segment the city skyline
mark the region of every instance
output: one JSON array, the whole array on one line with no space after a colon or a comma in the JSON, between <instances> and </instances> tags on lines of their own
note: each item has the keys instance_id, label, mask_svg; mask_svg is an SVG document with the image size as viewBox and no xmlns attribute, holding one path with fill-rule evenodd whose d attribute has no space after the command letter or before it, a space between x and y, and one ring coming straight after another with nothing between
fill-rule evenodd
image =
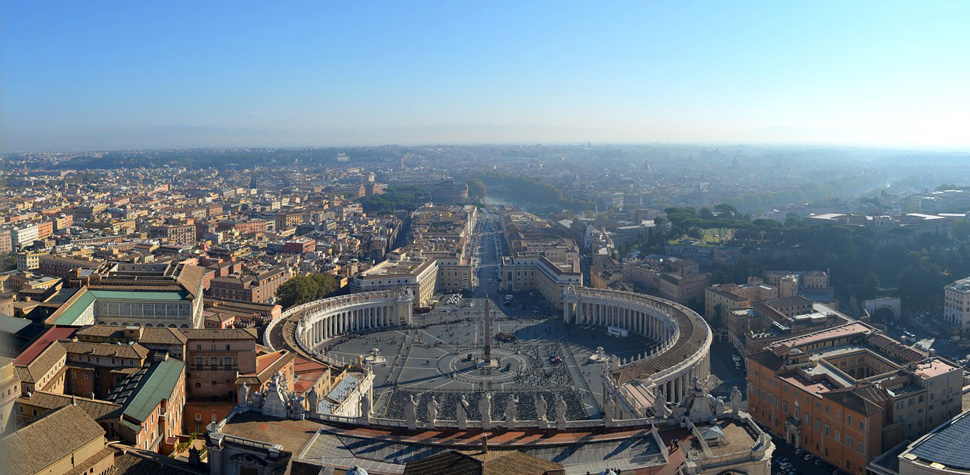
<instances>
[{"instance_id":1,"label":"city skyline","mask_svg":"<svg viewBox=\"0 0 970 475\"><path fill-rule=\"evenodd\" d=\"M3 5L0 35L2 152L250 146L336 146L445 143L716 143L838 145L944 150L970 150L962 124L967 123L970 101L961 80L970 75L970 65L961 59L970 41L960 25L970 6L962 2L817 4L680 5L621 3L592 7L578 3L396 4L249 6L170 4L160 7L119 3L93 6L54 2L42 5Z\"/></svg>"}]
</instances>

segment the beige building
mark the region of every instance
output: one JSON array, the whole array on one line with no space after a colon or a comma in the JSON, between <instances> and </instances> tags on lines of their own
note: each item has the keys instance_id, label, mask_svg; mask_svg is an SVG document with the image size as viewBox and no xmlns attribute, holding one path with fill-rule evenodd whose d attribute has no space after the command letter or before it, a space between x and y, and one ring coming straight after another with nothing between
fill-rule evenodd
<instances>
[{"instance_id":1,"label":"beige building","mask_svg":"<svg viewBox=\"0 0 970 475\"><path fill-rule=\"evenodd\" d=\"M538 291L557 308L562 308L562 291L571 286L583 286L583 281L579 258L579 248L571 238L560 235L560 230L541 218L517 209L506 209L502 211L501 224L511 257L503 257L501 266L500 287L505 292Z\"/></svg>"},{"instance_id":2,"label":"beige building","mask_svg":"<svg viewBox=\"0 0 970 475\"><path fill-rule=\"evenodd\" d=\"M700 271L697 261L673 258L668 261L657 265L643 261L625 262L622 267L623 277L623 282L635 284L648 289L655 289L659 296L683 304L701 303L705 297L705 290L710 284L710 274Z\"/></svg>"},{"instance_id":3,"label":"beige building","mask_svg":"<svg viewBox=\"0 0 970 475\"><path fill-rule=\"evenodd\" d=\"M350 285L351 292L355 293L397 289L403 288L412 292L415 300L415 306L422 307L429 306L433 297L436 286L438 271L437 261L433 258L424 257L420 255L412 256L405 252L397 251L388 254L388 259L352 278Z\"/></svg>"},{"instance_id":4,"label":"beige building","mask_svg":"<svg viewBox=\"0 0 970 475\"><path fill-rule=\"evenodd\" d=\"M16 253L16 261L17 269L23 272L36 271L40 266L40 258L44 253L39 253L27 251Z\"/></svg>"},{"instance_id":5,"label":"beige building","mask_svg":"<svg viewBox=\"0 0 970 475\"><path fill-rule=\"evenodd\" d=\"M14 364L14 360L4 357L0 357L0 434L4 434L14 427L13 407L17 399L21 394L20 385L20 380Z\"/></svg>"},{"instance_id":6,"label":"beige building","mask_svg":"<svg viewBox=\"0 0 970 475\"><path fill-rule=\"evenodd\" d=\"M970 327L970 277L950 283L944 287L944 320L951 325L963 329Z\"/></svg>"},{"instance_id":7,"label":"beige building","mask_svg":"<svg viewBox=\"0 0 970 475\"><path fill-rule=\"evenodd\" d=\"M58 393L63 393L65 381L67 352L63 345L56 341L48 344L33 357L36 343L29 348L16 361L16 367L21 383L21 389L23 394L35 391L46 391Z\"/></svg>"},{"instance_id":8,"label":"beige building","mask_svg":"<svg viewBox=\"0 0 970 475\"><path fill-rule=\"evenodd\" d=\"M712 321L716 318L727 319L731 311L735 309L749 308L755 303L779 297L778 287L764 284L759 278L750 278L745 286L731 283L714 285L705 289L705 311L704 316L708 321Z\"/></svg>"},{"instance_id":9,"label":"beige building","mask_svg":"<svg viewBox=\"0 0 970 475\"><path fill-rule=\"evenodd\" d=\"M0 440L0 452L5 456L0 473L24 475L41 474L87 473L100 474L107 473L114 465L114 452L106 449L105 431L91 416L78 406L69 405L55 411Z\"/></svg>"},{"instance_id":10,"label":"beige building","mask_svg":"<svg viewBox=\"0 0 970 475\"><path fill-rule=\"evenodd\" d=\"M437 262L438 274L435 287L441 292L456 292L472 289L477 286L471 239L472 233L477 216L477 208L473 206L441 206L425 205L411 214L411 241L404 250L411 254L419 254L427 258L434 258Z\"/></svg>"},{"instance_id":11,"label":"beige building","mask_svg":"<svg viewBox=\"0 0 970 475\"><path fill-rule=\"evenodd\" d=\"M522 258L512 257L502 257L502 289L508 292L537 291L556 308L562 308L562 291L571 286L581 287L583 283L582 274L578 272L567 272L543 256Z\"/></svg>"}]
</instances>

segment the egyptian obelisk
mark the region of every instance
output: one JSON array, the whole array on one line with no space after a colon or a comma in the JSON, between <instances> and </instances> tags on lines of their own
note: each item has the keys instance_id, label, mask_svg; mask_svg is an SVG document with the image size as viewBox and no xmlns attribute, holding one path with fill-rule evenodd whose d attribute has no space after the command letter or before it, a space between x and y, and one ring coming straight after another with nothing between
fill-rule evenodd
<instances>
[{"instance_id":1,"label":"egyptian obelisk","mask_svg":"<svg viewBox=\"0 0 970 475\"><path fill-rule=\"evenodd\" d=\"M484 337L483 354L483 359L486 367L490 366L492 361L490 352L491 348L491 340L492 340L490 320L490 306L489 308L490 298L486 296L485 309L484 332L483 339Z\"/></svg>"}]
</instances>

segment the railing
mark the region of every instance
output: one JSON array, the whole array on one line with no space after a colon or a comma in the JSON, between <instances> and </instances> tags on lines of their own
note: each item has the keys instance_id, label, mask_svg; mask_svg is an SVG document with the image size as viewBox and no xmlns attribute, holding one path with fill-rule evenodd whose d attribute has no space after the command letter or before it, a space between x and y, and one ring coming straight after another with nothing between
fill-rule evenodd
<instances>
[{"instance_id":1,"label":"railing","mask_svg":"<svg viewBox=\"0 0 970 475\"><path fill-rule=\"evenodd\" d=\"M591 419L566 421L566 430L602 428L606 427L631 429L636 428L648 429L653 428L663 429L680 428L681 424L679 420L672 418L663 419L657 418L636 418L632 419L615 419L607 426L603 419ZM363 422L365 418L320 414L312 414L307 417L320 422L340 423L344 424L357 425ZM367 425L375 427L403 428L408 426L408 422L404 420L370 416ZM515 420L516 430L523 429L538 429L543 427L543 421L533 420ZM458 420L444 420L440 419L435 421L434 428L449 429L458 428ZM504 430L507 426L506 420L494 419L490 422L493 430ZM468 420L466 424L467 428L483 428L482 420ZM545 424L546 428L554 430L557 426L557 420L546 420ZM428 421L417 420L415 425L419 428L429 428Z\"/></svg>"},{"instance_id":2,"label":"railing","mask_svg":"<svg viewBox=\"0 0 970 475\"><path fill-rule=\"evenodd\" d=\"M687 352L690 348L682 346L691 344L690 340L700 338L695 342L699 347L692 350L689 355L676 354L671 361L667 361L668 366L650 374L645 380L650 384L664 384L673 377L677 377L696 365L707 355L713 336L709 326L697 313L678 303L652 296L623 291L570 287L563 292L564 301L578 306L582 303L593 302L616 306L627 304L636 307L641 311L663 321L665 326L673 326L671 335L664 339L656 351L642 359L636 360L623 366L632 368L639 364L651 364L650 361L668 356L668 352L675 351L678 347Z\"/></svg>"},{"instance_id":3,"label":"railing","mask_svg":"<svg viewBox=\"0 0 970 475\"><path fill-rule=\"evenodd\" d=\"M355 307L359 305L370 303L401 301L411 299L410 295L403 291L385 290L374 291L326 298L292 307L283 312L280 316L269 323L264 333L264 344L272 348L271 335L274 328L286 321L299 316L300 323L319 313L327 313ZM273 348L275 351L280 348Z\"/></svg>"}]
</instances>

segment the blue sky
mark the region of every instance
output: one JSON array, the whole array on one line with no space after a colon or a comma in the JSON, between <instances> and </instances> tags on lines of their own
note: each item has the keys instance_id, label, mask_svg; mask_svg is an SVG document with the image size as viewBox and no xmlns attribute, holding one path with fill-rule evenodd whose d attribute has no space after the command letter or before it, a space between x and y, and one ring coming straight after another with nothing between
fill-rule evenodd
<instances>
[{"instance_id":1,"label":"blue sky","mask_svg":"<svg viewBox=\"0 0 970 475\"><path fill-rule=\"evenodd\" d=\"M398 143L567 142L673 142L837 144L970 149L970 33L964 23L970 16L970 2L469 2L465 1L323 2L6 2L0 3L0 113L4 150L223 145L348 145Z\"/></svg>"}]
</instances>

